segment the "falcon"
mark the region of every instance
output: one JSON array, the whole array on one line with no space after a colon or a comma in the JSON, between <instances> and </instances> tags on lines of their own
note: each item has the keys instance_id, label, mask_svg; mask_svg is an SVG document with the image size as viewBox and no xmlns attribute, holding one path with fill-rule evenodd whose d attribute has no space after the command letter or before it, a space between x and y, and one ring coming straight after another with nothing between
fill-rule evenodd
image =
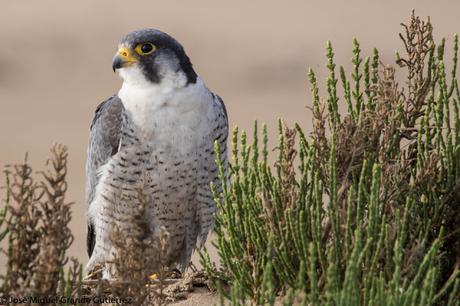
<instances>
[{"instance_id":1,"label":"falcon","mask_svg":"<svg viewBox=\"0 0 460 306\"><path fill-rule=\"evenodd\" d=\"M226 109L221 98L209 90L195 71L190 60L181 44L168 34L154 29L142 29L130 33L122 39L112 63L113 70L122 78L123 82L118 94L111 97L98 106L91 124L86 166L86 195L87 251L90 258L86 268L88 272L97 264L102 266L110 261L116 252L111 241L111 234L116 226L123 233L133 232L133 224L127 221L140 217L148 229L148 235L156 236L164 228L170 235L166 259L170 266L183 272L188 265L194 249L203 245L212 226L216 207L210 188L211 181L219 187L218 170L215 162L214 141L220 142L222 160L226 166L226 142L228 134L228 121ZM136 196L140 182L143 182L143 191L146 201L142 216L137 215L139 200Z\"/></svg>"}]
</instances>

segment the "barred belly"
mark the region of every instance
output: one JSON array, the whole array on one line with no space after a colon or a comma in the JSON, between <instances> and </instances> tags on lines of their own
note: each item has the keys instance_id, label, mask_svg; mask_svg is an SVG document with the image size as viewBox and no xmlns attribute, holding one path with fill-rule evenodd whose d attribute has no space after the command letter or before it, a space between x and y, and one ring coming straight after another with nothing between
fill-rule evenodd
<instances>
[{"instance_id":1,"label":"barred belly","mask_svg":"<svg viewBox=\"0 0 460 306\"><path fill-rule=\"evenodd\" d=\"M180 150L167 142L156 141L155 146L151 145L144 139L139 139L134 128L128 128L123 131L119 150L101 170L100 179L91 213L96 227L96 243L91 261L104 262L110 260L107 255L111 257L115 255L110 236L115 226L123 232L141 236L146 233L134 233L137 227L133 226L133 222L147 223L149 230L149 235L158 235L160 227L164 226L170 237L167 257L170 265L178 265L188 261L196 242L199 226L197 218L196 206L197 190L203 176L203 170L200 166L204 146L190 146L188 151ZM145 204L144 216L139 216L139 208L141 199ZM139 190L142 190L142 199L139 196Z\"/></svg>"}]
</instances>

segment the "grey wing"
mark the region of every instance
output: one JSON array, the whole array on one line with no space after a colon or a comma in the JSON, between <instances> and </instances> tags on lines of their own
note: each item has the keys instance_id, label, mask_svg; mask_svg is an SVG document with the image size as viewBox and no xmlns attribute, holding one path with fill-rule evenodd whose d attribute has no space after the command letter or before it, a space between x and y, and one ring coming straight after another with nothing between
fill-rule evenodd
<instances>
[{"instance_id":1,"label":"grey wing","mask_svg":"<svg viewBox=\"0 0 460 306\"><path fill-rule=\"evenodd\" d=\"M124 108L122 103L118 96L113 96L100 104L97 108L90 129L89 141L87 154L86 169L86 212L95 197L95 192L98 181L97 171L103 165L109 161L110 157L117 153L120 140L120 133L122 122L122 115ZM91 257L95 242L94 226L87 218L87 254Z\"/></svg>"},{"instance_id":2,"label":"grey wing","mask_svg":"<svg viewBox=\"0 0 460 306\"><path fill-rule=\"evenodd\" d=\"M211 135L211 141L208 148L206 148L206 157L204 160L204 166L208 176L200 178L201 183L197 195L199 205L197 217L199 218L198 243L199 247L203 246L214 222L214 217L216 210L216 205L210 187L211 181L217 188L219 193L221 190L221 184L218 175L218 168L215 161L214 146L215 141L219 141L221 152L221 158L225 169L227 166L227 149L228 127L228 118L226 109L223 101L217 94L213 94L214 106L216 115L215 122Z\"/></svg>"}]
</instances>

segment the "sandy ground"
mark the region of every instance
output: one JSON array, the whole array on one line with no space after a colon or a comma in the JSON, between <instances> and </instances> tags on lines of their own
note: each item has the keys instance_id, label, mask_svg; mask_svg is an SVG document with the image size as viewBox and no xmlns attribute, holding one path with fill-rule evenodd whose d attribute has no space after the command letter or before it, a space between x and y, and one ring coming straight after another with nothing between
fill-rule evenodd
<instances>
[{"instance_id":1,"label":"sandy ground","mask_svg":"<svg viewBox=\"0 0 460 306\"><path fill-rule=\"evenodd\" d=\"M231 124L250 130L254 119L267 123L273 134L278 118L284 118L289 123L298 122L308 130L311 117L306 107L311 103L306 77L307 67L313 67L320 81L325 78L324 61L324 48L326 40L331 40L335 48L337 63L349 64L352 38L356 37L361 43L363 51L367 53L374 47L379 48L383 62L392 62L395 51L402 49L397 34L401 29L399 23L407 19L413 7L420 16L431 15L437 37L448 36L450 42L452 33L460 30L458 15L460 5L459 1L328 1L328 6L316 1L210 1L146 1L80 0L72 3L54 0L28 1L2 1L0 16L0 164L21 162L25 152L29 152L29 161L38 168L44 164L50 146L55 142L65 143L70 151L68 199L74 201L72 229L76 239L69 252L86 263L84 212L84 165L89 125L96 106L107 97L117 92L121 82L111 69L111 61L118 41L126 32L143 27L154 27L170 33L184 45L198 73L212 90L220 94L226 103ZM217 302L208 296L198 295L183 304L202 305ZM0 266L4 266L5 259L0 257Z\"/></svg>"}]
</instances>

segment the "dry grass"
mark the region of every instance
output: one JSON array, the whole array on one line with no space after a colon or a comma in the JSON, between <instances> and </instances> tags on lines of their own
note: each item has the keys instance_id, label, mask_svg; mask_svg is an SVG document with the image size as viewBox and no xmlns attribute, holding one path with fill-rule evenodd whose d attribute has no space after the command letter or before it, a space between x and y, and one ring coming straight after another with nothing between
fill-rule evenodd
<instances>
[{"instance_id":1,"label":"dry grass","mask_svg":"<svg viewBox=\"0 0 460 306\"><path fill-rule=\"evenodd\" d=\"M49 169L45 172L40 172L41 180L37 182L32 175L32 169L27 163L27 158L23 164L8 167L6 173L12 180L8 190L10 197L6 207L7 215L5 225L8 232L9 246L7 250L1 250L8 256L7 271L2 286L2 292L20 296L49 296L59 293L63 294L60 284L63 280L62 275L62 269L70 259L65 254L74 239L68 225L71 219L71 203L65 201L65 194L67 190L66 176L67 172L67 150L64 146L56 145L51 150L51 157L47 163Z\"/></svg>"},{"instance_id":2,"label":"dry grass","mask_svg":"<svg viewBox=\"0 0 460 306\"><path fill-rule=\"evenodd\" d=\"M115 303L126 302L135 305L162 305L172 301L183 299L196 287L202 287L205 281L201 272L189 272L182 279L172 273L167 265L166 256L170 236L165 229L161 228L158 237L151 237L148 224L142 222L147 199L144 194L141 181L138 193L139 204L137 214L130 221L134 229L126 234L116 227L113 231L111 238L116 251L114 259L105 268L114 270L109 274L117 276L109 281L102 277L102 267L97 267L83 278L82 265L74 258L69 258L65 253L74 240L68 225L71 219L71 203L66 201L67 184L66 180L68 155L66 147L56 144L51 150L51 157L47 162L47 170L34 173L26 158L23 164L8 166L5 171L7 179L5 208L0 212L0 238L8 240L8 248L1 251L8 257L6 274L1 276L2 281L1 285L0 296L50 298L55 297L71 299L79 299L86 304L98 304L96 298L104 298ZM53 300L36 300L32 303L53 303ZM155 278L150 277L155 273Z\"/></svg>"}]
</instances>

